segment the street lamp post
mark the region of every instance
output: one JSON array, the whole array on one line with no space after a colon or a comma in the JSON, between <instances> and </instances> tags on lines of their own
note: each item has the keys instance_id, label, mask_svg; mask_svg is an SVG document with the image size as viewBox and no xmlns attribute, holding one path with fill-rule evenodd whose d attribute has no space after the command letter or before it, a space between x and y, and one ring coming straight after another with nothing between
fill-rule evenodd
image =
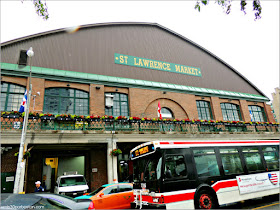
<instances>
[{"instance_id":1,"label":"street lamp post","mask_svg":"<svg viewBox=\"0 0 280 210\"><path fill-rule=\"evenodd\" d=\"M25 171L25 161L23 161L24 143L25 145L26 134L28 118L29 114L30 100L32 90L31 77L32 73L31 64L31 59L34 55L34 53L32 48L31 46L27 52L27 54L30 59L30 63L29 82L29 92L28 94L26 106L24 111L25 111L23 126L20 145L18 156L18 160L16 173L13 192L14 194L18 194L19 192L23 192L23 182L22 177L25 178L23 177L25 176L21 176L23 171Z\"/></svg>"}]
</instances>

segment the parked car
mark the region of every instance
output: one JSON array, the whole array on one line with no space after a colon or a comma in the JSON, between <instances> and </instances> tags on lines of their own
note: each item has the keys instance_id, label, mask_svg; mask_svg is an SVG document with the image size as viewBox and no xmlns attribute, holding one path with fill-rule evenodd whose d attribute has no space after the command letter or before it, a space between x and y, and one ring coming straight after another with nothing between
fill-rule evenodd
<instances>
[{"instance_id":1,"label":"parked car","mask_svg":"<svg viewBox=\"0 0 280 210\"><path fill-rule=\"evenodd\" d=\"M61 176L58 177L54 191L55 194L60 194L69 196L74 197L82 195L88 192L89 187L88 186L84 176L76 173L77 174L66 174L65 172L65 175Z\"/></svg>"},{"instance_id":2,"label":"parked car","mask_svg":"<svg viewBox=\"0 0 280 210\"><path fill-rule=\"evenodd\" d=\"M68 196L55 194L51 193L35 193L35 195L51 200L59 205L60 204L70 209L94 209L93 206L93 202L89 199L82 199L78 200Z\"/></svg>"},{"instance_id":3,"label":"parked car","mask_svg":"<svg viewBox=\"0 0 280 210\"><path fill-rule=\"evenodd\" d=\"M67 209L67 207L61 204L57 204L51 200L38 196L34 194L12 194L8 193L10 194L1 194L1 205L0 209L20 209L24 207L24 209Z\"/></svg>"},{"instance_id":4,"label":"parked car","mask_svg":"<svg viewBox=\"0 0 280 210\"><path fill-rule=\"evenodd\" d=\"M114 184L109 184L103 185L99 188L91 193L90 194L81 196L74 198L78 200L83 199L91 199L93 203L95 209L130 209L130 203L134 201L133 190L133 185L130 183L112 183Z\"/></svg>"}]
</instances>

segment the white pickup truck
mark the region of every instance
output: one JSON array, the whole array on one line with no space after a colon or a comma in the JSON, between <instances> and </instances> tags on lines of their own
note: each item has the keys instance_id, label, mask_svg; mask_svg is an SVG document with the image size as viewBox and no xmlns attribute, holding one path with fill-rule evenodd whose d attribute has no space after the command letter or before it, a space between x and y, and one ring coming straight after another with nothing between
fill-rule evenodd
<instances>
[{"instance_id":1,"label":"white pickup truck","mask_svg":"<svg viewBox=\"0 0 280 210\"><path fill-rule=\"evenodd\" d=\"M55 194L60 194L69 196L74 197L80 196L86 193L89 189L89 188L85 179L83 175L75 174L72 174L68 175L58 176L56 184L54 191Z\"/></svg>"}]
</instances>

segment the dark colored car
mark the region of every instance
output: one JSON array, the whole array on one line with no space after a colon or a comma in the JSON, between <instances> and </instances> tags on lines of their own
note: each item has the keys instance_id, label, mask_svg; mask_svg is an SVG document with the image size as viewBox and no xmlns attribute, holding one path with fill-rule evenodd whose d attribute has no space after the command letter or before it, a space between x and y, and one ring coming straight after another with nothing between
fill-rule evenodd
<instances>
[{"instance_id":1,"label":"dark colored car","mask_svg":"<svg viewBox=\"0 0 280 210\"><path fill-rule=\"evenodd\" d=\"M58 205L50 200L33 194L1 194L1 205L0 209L67 209L67 207L62 205Z\"/></svg>"},{"instance_id":2,"label":"dark colored car","mask_svg":"<svg viewBox=\"0 0 280 210\"><path fill-rule=\"evenodd\" d=\"M71 197L63 195L50 193L34 193L34 195L39 196L52 201L59 205L60 204L67 207L67 208L72 209L78 210L79 209L94 209L92 201L89 199L81 200L77 200Z\"/></svg>"}]
</instances>

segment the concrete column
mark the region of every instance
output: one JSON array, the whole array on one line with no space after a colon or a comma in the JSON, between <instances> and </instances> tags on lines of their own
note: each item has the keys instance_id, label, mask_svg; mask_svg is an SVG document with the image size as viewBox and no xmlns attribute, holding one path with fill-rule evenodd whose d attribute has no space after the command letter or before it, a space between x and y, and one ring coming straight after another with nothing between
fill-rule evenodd
<instances>
[{"instance_id":1,"label":"concrete column","mask_svg":"<svg viewBox=\"0 0 280 210\"><path fill-rule=\"evenodd\" d=\"M116 149L116 139L114 139L114 134L112 134L112 138L110 139L106 139L108 140L107 153L107 167L108 183L113 183L114 178L115 179L118 180L117 169L117 157L113 156L110 155L110 152L114 149Z\"/></svg>"}]
</instances>

